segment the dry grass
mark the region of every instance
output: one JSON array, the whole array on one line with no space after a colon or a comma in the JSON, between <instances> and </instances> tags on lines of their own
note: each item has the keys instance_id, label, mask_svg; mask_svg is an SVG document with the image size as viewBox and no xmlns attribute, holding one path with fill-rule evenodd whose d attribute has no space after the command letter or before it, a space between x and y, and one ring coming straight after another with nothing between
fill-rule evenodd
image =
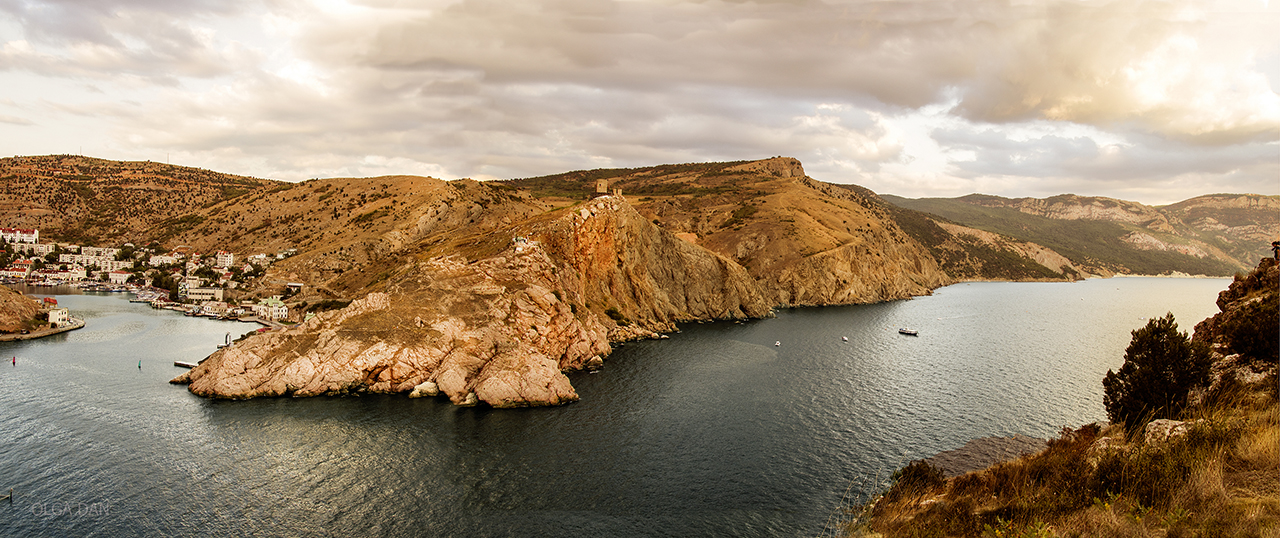
<instances>
[{"instance_id":1,"label":"dry grass","mask_svg":"<svg viewBox=\"0 0 1280 538\"><path fill-rule=\"evenodd\" d=\"M898 482L876 502L864 507L871 517L869 525L864 517L847 529L848 536L925 537L968 536L1015 537L1280 537L1280 414L1275 376L1252 386L1235 386L1218 394L1211 403L1192 412L1187 418L1198 420L1187 434L1162 444L1144 445L1138 436L1129 442L1122 428L1090 425L1074 430L1066 429L1041 453L934 484ZM1117 448L1103 450L1093 449L1102 437Z\"/></svg>"}]
</instances>

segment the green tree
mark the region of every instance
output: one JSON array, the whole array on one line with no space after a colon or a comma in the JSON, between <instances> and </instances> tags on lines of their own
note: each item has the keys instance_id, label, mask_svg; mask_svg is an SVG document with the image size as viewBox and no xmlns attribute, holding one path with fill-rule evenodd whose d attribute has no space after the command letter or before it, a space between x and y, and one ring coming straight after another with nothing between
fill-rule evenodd
<instances>
[{"instance_id":1,"label":"green tree","mask_svg":"<svg viewBox=\"0 0 1280 538\"><path fill-rule=\"evenodd\" d=\"M1103 381L1104 391L1104 403L1111 423L1125 423L1130 428L1142 427L1148 419L1176 418L1185 408L1189 391L1206 383L1211 362L1210 350L1204 343L1191 341L1185 332L1178 332L1172 312L1161 318L1153 318L1142 328L1131 332L1132 339L1125 353L1125 362L1117 373L1109 370Z\"/></svg>"}]
</instances>

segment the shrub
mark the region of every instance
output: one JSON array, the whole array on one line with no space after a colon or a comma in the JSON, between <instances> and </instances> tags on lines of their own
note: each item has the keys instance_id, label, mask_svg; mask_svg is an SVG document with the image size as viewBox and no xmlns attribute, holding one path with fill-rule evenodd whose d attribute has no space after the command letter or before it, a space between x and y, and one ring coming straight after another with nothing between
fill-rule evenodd
<instances>
[{"instance_id":1,"label":"shrub","mask_svg":"<svg viewBox=\"0 0 1280 538\"><path fill-rule=\"evenodd\" d=\"M1172 312L1163 317L1151 319L1146 326L1132 332L1132 340L1125 353L1125 361L1118 372L1109 371L1104 379L1104 403L1110 420L1115 423L1123 423L1132 430L1140 427L1149 420L1161 418L1176 418L1185 407L1190 390L1206 383L1211 360L1209 348L1205 343L1191 341L1185 332L1178 332Z\"/></svg>"},{"instance_id":2,"label":"shrub","mask_svg":"<svg viewBox=\"0 0 1280 538\"><path fill-rule=\"evenodd\" d=\"M895 483L890 492L891 496L900 496L910 494L916 494L934 488L942 486L945 482L945 477L942 471L937 467L924 460L911 461L907 466L895 471L891 476Z\"/></svg>"}]
</instances>

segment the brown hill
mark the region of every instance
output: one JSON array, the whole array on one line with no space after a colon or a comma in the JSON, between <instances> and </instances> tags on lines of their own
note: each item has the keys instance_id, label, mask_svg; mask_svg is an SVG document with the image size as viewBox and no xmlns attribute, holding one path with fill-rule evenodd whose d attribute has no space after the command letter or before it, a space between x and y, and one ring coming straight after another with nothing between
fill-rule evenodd
<instances>
[{"instance_id":1,"label":"brown hill","mask_svg":"<svg viewBox=\"0 0 1280 538\"><path fill-rule=\"evenodd\" d=\"M0 221L7 227L40 229L42 237L75 243L113 245L129 241L136 243L167 239L165 233L149 234L145 232L163 222L176 229L186 224L180 218L214 202L234 197L279 183L271 181L214 172L195 168L148 162L125 162L66 155L0 158Z\"/></svg>"},{"instance_id":2,"label":"brown hill","mask_svg":"<svg viewBox=\"0 0 1280 538\"><path fill-rule=\"evenodd\" d=\"M0 333L16 333L25 329L29 330L34 328L36 324L35 316L41 311L42 306L38 301L4 286L0 286Z\"/></svg>"},{"instance_id":3,"label":"brown hill","mask_svg":"<svg viewBox=\"0 0 1280 538\"><path fill-rule=\"evenodd\" d=\"M620 189L637 211L660 226L741 264L760 284L771 303L781 305L819 305L875 302L921 295L950 281L927 250L900 228L884 206L868 191L857 191L807 178L799 160L780 157L761 161L672 165L638 169L599 170L508 181L505 185L548 199L568 200L594 190L597 181L606 181L608 189Z\"/></svg>"},{"instance_id":4,"label":"brown hill","mask_svg":"<svg viewBox=\"0 0 1280 538\"><path fill-rule=\"evenodd\" d=\"M367 289L373 291L340 311L324 313L288 331L258 335L214 354L198 367L174 380L201 395L234 398L259 396L337 394L364 391L447 395L454 403L470 405L481 401L497 407L558 404L578 399L562 371L599 366L609 351L609 341L656 335L651 330L673 330L675 321L759 317L770 311L755 283L742 267L656 227L617 197L600 197L571 211L554 211L500 232L471 219L439 236L424 232L420 243L396 252L396 266ZM459 243L440 247L446 236ZM489 187L463 184L461 189Z\"/></svg>"}]
</instances>

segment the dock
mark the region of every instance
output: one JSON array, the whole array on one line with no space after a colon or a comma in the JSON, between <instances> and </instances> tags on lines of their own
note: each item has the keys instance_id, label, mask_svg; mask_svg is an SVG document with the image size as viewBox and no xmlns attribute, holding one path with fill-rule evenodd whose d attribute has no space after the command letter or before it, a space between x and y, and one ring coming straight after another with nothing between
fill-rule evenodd
<instances>
[{"instance_id":1,"label":"dock","mask_svg":"<svg viewBox=\"0 0 1280 538\"><path fill-rule=\"evenodd\" d=\"M175 361L174 364L175 366L189 368L194 368L199 365L197 363L181 361Z\"/></svg>"}]
</instances>

